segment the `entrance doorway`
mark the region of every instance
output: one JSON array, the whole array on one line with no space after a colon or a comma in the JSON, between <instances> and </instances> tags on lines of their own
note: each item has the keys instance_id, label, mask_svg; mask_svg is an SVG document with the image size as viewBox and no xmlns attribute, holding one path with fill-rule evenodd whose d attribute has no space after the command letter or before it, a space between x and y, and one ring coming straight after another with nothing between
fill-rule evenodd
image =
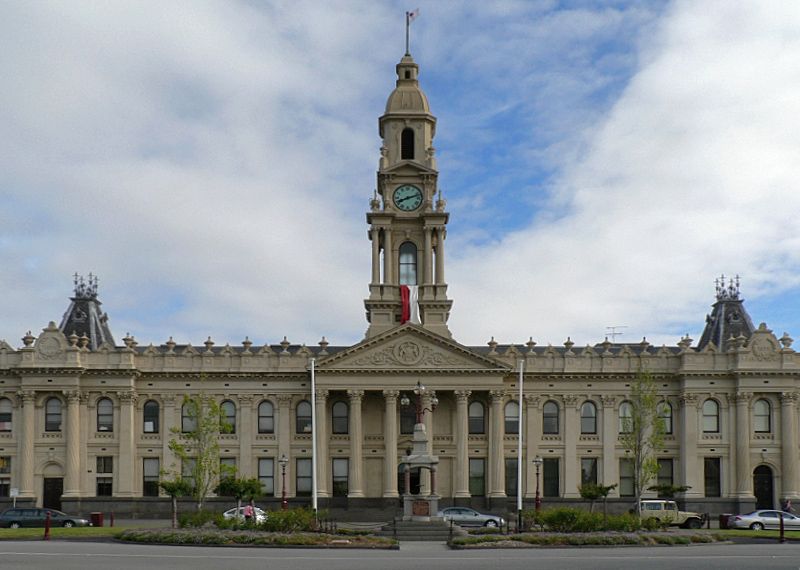
<instances>
[{"instance_id":1,"label":"entrance doorway","mask_svg":"<svg viewBox=\"0 0 800 570\"><path fill-rule=\"evenodd\" d=\"M43 507L57 510L61 510L61 497L63 493L63 478L44 478L43 497Z\"/></svg>"},{"instance_id":2,"label":"entrance doorway","mask_svg":"<svg viewBox=\"0 0 800 570\"><path fill-rule=\"evenodd\" d=\"M765 465L761 465L756 467L753 473L753 487L756 500L756 509L775 509L773 479L773 473L771 468Z\"/></svg>"}]
</instances>

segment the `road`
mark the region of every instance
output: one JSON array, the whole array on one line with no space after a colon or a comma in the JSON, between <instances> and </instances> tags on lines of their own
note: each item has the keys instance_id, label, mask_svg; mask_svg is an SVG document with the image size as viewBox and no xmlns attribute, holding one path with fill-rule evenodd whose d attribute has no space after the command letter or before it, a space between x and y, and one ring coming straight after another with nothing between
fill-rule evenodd
<instances>
[{"instance_id":1,"label":"road","mask_svg":"<svg viewBox=\"0 0 800 570\"><path fill-rule=\"evenodd\" d=\"M362 569L401 570L428 568L439 570L456 570L501 568L505 570L574 570L578 569L611 570L630 568L653 570L683 568L708 570L800 568L800 544L703 545L680 547L662 547L584 548L505 550L453 551L438 543L402 543L399 551L287 549L151 546L111 543L54 541L50 542L0 542L0 567L5 570L56 568L60 570L83 570L93 568L124 570L142 569L215 570L223 568L271 570L278 569L305 570L358 570Z\"/></svg>"}]
</instances>

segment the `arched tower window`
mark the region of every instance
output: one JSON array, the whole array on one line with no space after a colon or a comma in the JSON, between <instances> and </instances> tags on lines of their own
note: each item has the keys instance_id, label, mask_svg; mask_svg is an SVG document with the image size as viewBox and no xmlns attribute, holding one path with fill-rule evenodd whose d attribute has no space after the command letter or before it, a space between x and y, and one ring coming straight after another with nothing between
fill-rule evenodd
<instances>
[{"instance_id":1,"label":"arched tower window","mask_svg":"<svg viewBox=\"0 0 800 570\"><path fill-rule=\"evenodd\" d=\"M757 433L771 433L771 421L770 405L768 401L764 399L760 399L755 402L753 409L754 413L754 431Z\"/></svg>"},{"instance_id":2,"label":"arched tower window","mask_svg":"<svg viewBox=\"0 0 800 570\"><path fill-rule=\"evenodd\" d=\"M411 242L404 242L399 249L399 281L400 285L417 285L417 248L415 244Z\"/></svg>"},{"instance_id":3,"label":"arched tower window","mask_svg":"<svg viewBox=\"0 0 800 570\"><path fill-rule=\"evenodd\" d=\"M405 128L402 132L401 137L401 160L414 160L415 154L415 135L413 129L409 128Z\"/></svg>"},{"instance_id":4,"label":"arched tower window","mask_svg":"<svg viewBox=\"0 0 800 570\"><path fill-rule=\"evenodd\" d=\"M672 407L667 401L663 401L658 404L658 414L661 419L665 434L673 434Z\"/></svg>"},{"instance_id":5,"label":"arched tower window","mask_svg":"<svg viewBox=\"0 0 800 570\"><path fill-rule=\"evenodd\" d=\"M702 410L703 428L703 432L708 433L719 433L719 405L714 399L709 399L704 402Z\"/></svg>"},{"instance_id":6,"label":"arched tower window","mask_svg":"<svg viewBox=\"0 0 800 570\"><path fill-rule=\"evenodd\" d=\"M545 403L543 409L543 433L554 435L559 434L559 407L557 403L551 400Z\"/></svg>"},{"instance_id":7,"label":"arched tower window","mask_svg":"<svg viewBox=\"0 0 800 570\"><path fill-rule=\"evenodd\" d=\"M102 398L97 401L97 431L112 432L113 430L113 404L111 400L107 398Z\"/></svg>"},{"instance_id":8,"label":"arched tower window","mask_svg":"<svg viewBox=\"0 0 800 570\"><path fill-rule=\"evenodd\" d=\"M311 433L312 425L312 412L311 405L308 401L304 400L297 404L296 409L296 434L302 434Z\"/></svg>"},{"instance_id":9,"label":"arched tower window","mask_svg":"<svg viewBox=\"0 0 800 570\"><path fill-rule=\"evenodd\" d=\"M485 409L483 403L476 401L474 401L469 404L468 411L468 430L470 434L485 434Z\"/></svg>"},{"instance_id":10,"label":"arched tower window","mask_svg":"<svg viewBox=\"0 0 800 570\"><path fill-rule=\"evenodd\" d=\"M581 434L597 434L597 409L594 403L590 401L587 401L581 406L580 421Z\"/></svg>"},{"instance_id":11,"label":"arched tower window","mask_svg":"<svg viewBox=\"0 0 800 570\"><path fill-rule=\"evenodd\" d=\"M633 422L633 406L630 402L626 401L620 404L619 411L619 434L627 434L632 432L634 427Z\"/></svg>"},{"instance_id":12,"label":"arched tower window","mask_svg":"<svg viewBox=\"0 0 800 570\"><path fill-rule=\"evenodd\" d=\"M52 397L47 400L45 407L45 431L52 432L61 432L62 414L62 402L58 398Z\"/></svg>"},{"instance_id":13,"label":"arched tower window","mask_svg":"<svg viewBox=\"0 0 800 570\"><path fill-rule=\"evenodd\" d=\"M519 434L519 404L515 401L509 401L505 407L505 434Z\"/></svg>"},{"instance_id":14,"label":"arched tower window","mask_svg":"<svg viewBox=\"0 0 800 570\"><path fill-rule=\"evenodd\" d=\"M229 400L225 400L220 407L221 413L220 432L230 434L236 433L236 408L234 403Z\"/></svg>"},{"instance_id":15,"label":"arched tower window","mask_svg":"<svg viewBox=\"0 0 800 570\"><path fill-rule=\"evenodd\" d=\"M348 404L343 401L336 401L332 407L332 433L337 434L348 434L349 430L349 411Z\"/></svg>"},{"instance_id":16,"label":"arched tower window","mask_svg":"<svg viewBox=\"0 0 800 570\"><path fill-rule=\"evenodd\" d=\"M149 400L144 404L143 411L143 429L144 433L159 433L159 405L157 401Z\"/></svg>"},{"instance_id":17,"label":"arched tower window","mask_svg":"<svg viewBox=\"0 0 800 570\"><path fill-rule=\"evenodd\" d=\"M274 433L274 405L269 401L263 401L259 404L258 411L258 433Z\"/></svg>"},{"instance_id":18,"label":"arched tower window","mask_svg":"<svg viewBox=\"0 0 800 570\"><path fill-rule=\"evenodd\" d=\"M8 432L12 431L12 403L10 399L6 398L2 398L0 401L0 431L4 432Z\"/></svg>"}]
</instances>

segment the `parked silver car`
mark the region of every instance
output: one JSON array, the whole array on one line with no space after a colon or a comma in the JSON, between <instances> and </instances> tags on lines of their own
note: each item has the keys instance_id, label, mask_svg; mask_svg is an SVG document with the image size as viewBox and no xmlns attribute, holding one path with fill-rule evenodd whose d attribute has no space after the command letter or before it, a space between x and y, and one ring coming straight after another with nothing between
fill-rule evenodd
<instances>
[{"instance_id":1,"label":"parked silver car","mask_svg":"<svg viewBox=\"0 0 800 570\"><path fill-rule=\"evenodd\" d=\"M451 520L456 524L460 526L477 526L496 527L505 525L505 520L499 516L479 513L473 509L464 507L449 507L438 512L438 516L443 518L447 521Z\"/></svg>"},{"instance_id":2,"label":"parked silver car","mask_svg":"<svg viewBox=\"0 0 800 570\"><path fill-rule=\"evenodd\" d=\"M736 515L729 518L728 523L729 528L740 528L756 530L771 529L779 529L780 525L780 516L781 512L776 510L758 510L747 514ZM784 523L785 530L800 530L800 518L790 513L783 513Z\"/></svg>"},{"instance_id":3,"label":"parked silver car","mask_svg":"<svg viewBox=\"0 0 800 570\"><path fill-rule=\"evenodd\" d=\"M265 511L258 507L254 507L255 523L262 523L267 520L268 515ZM233 508L228 510L223 513L223 517L226 519L232 519L237 517L237 508ZM239 508L238 514L238 518L243 521L245 520L245 505Z\"/></svg>"}]
</instances>

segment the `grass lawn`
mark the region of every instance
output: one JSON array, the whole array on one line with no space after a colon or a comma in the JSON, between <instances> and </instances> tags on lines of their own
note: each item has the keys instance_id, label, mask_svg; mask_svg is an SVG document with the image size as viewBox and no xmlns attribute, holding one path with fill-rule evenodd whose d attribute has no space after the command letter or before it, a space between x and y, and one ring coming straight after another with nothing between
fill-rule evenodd
<instances>
[{"instance_id":1,"label":"grass lawn","mask_svg":"<svg viewBox=\"0 0 800 570\"><path fill-rule=\"evenodd\" d=\"M112 537L124 530L126 530L118 527L75 527L71 528L53 527L51 530L51 539L91 537ZM44 528L24 528L14 529L2 528L0 531L0 540L19 540L42 539L44 535Z\"/></svg>"},{"instance_id":2,"label":"grass lawn","mask_svg":"<svg viewBox=\"0 0 800 570\"><path fill-rule=\"evenodd\" d=\"M759 538L769 538L778 539L780 535L779 530L767 530L755 531L747 529L730 529L715 531L715 534L719 534L726 537ZM786 531L785 534L786 538L794 540L800 540L800 531Z\"/></svg>"}]
</instances>

